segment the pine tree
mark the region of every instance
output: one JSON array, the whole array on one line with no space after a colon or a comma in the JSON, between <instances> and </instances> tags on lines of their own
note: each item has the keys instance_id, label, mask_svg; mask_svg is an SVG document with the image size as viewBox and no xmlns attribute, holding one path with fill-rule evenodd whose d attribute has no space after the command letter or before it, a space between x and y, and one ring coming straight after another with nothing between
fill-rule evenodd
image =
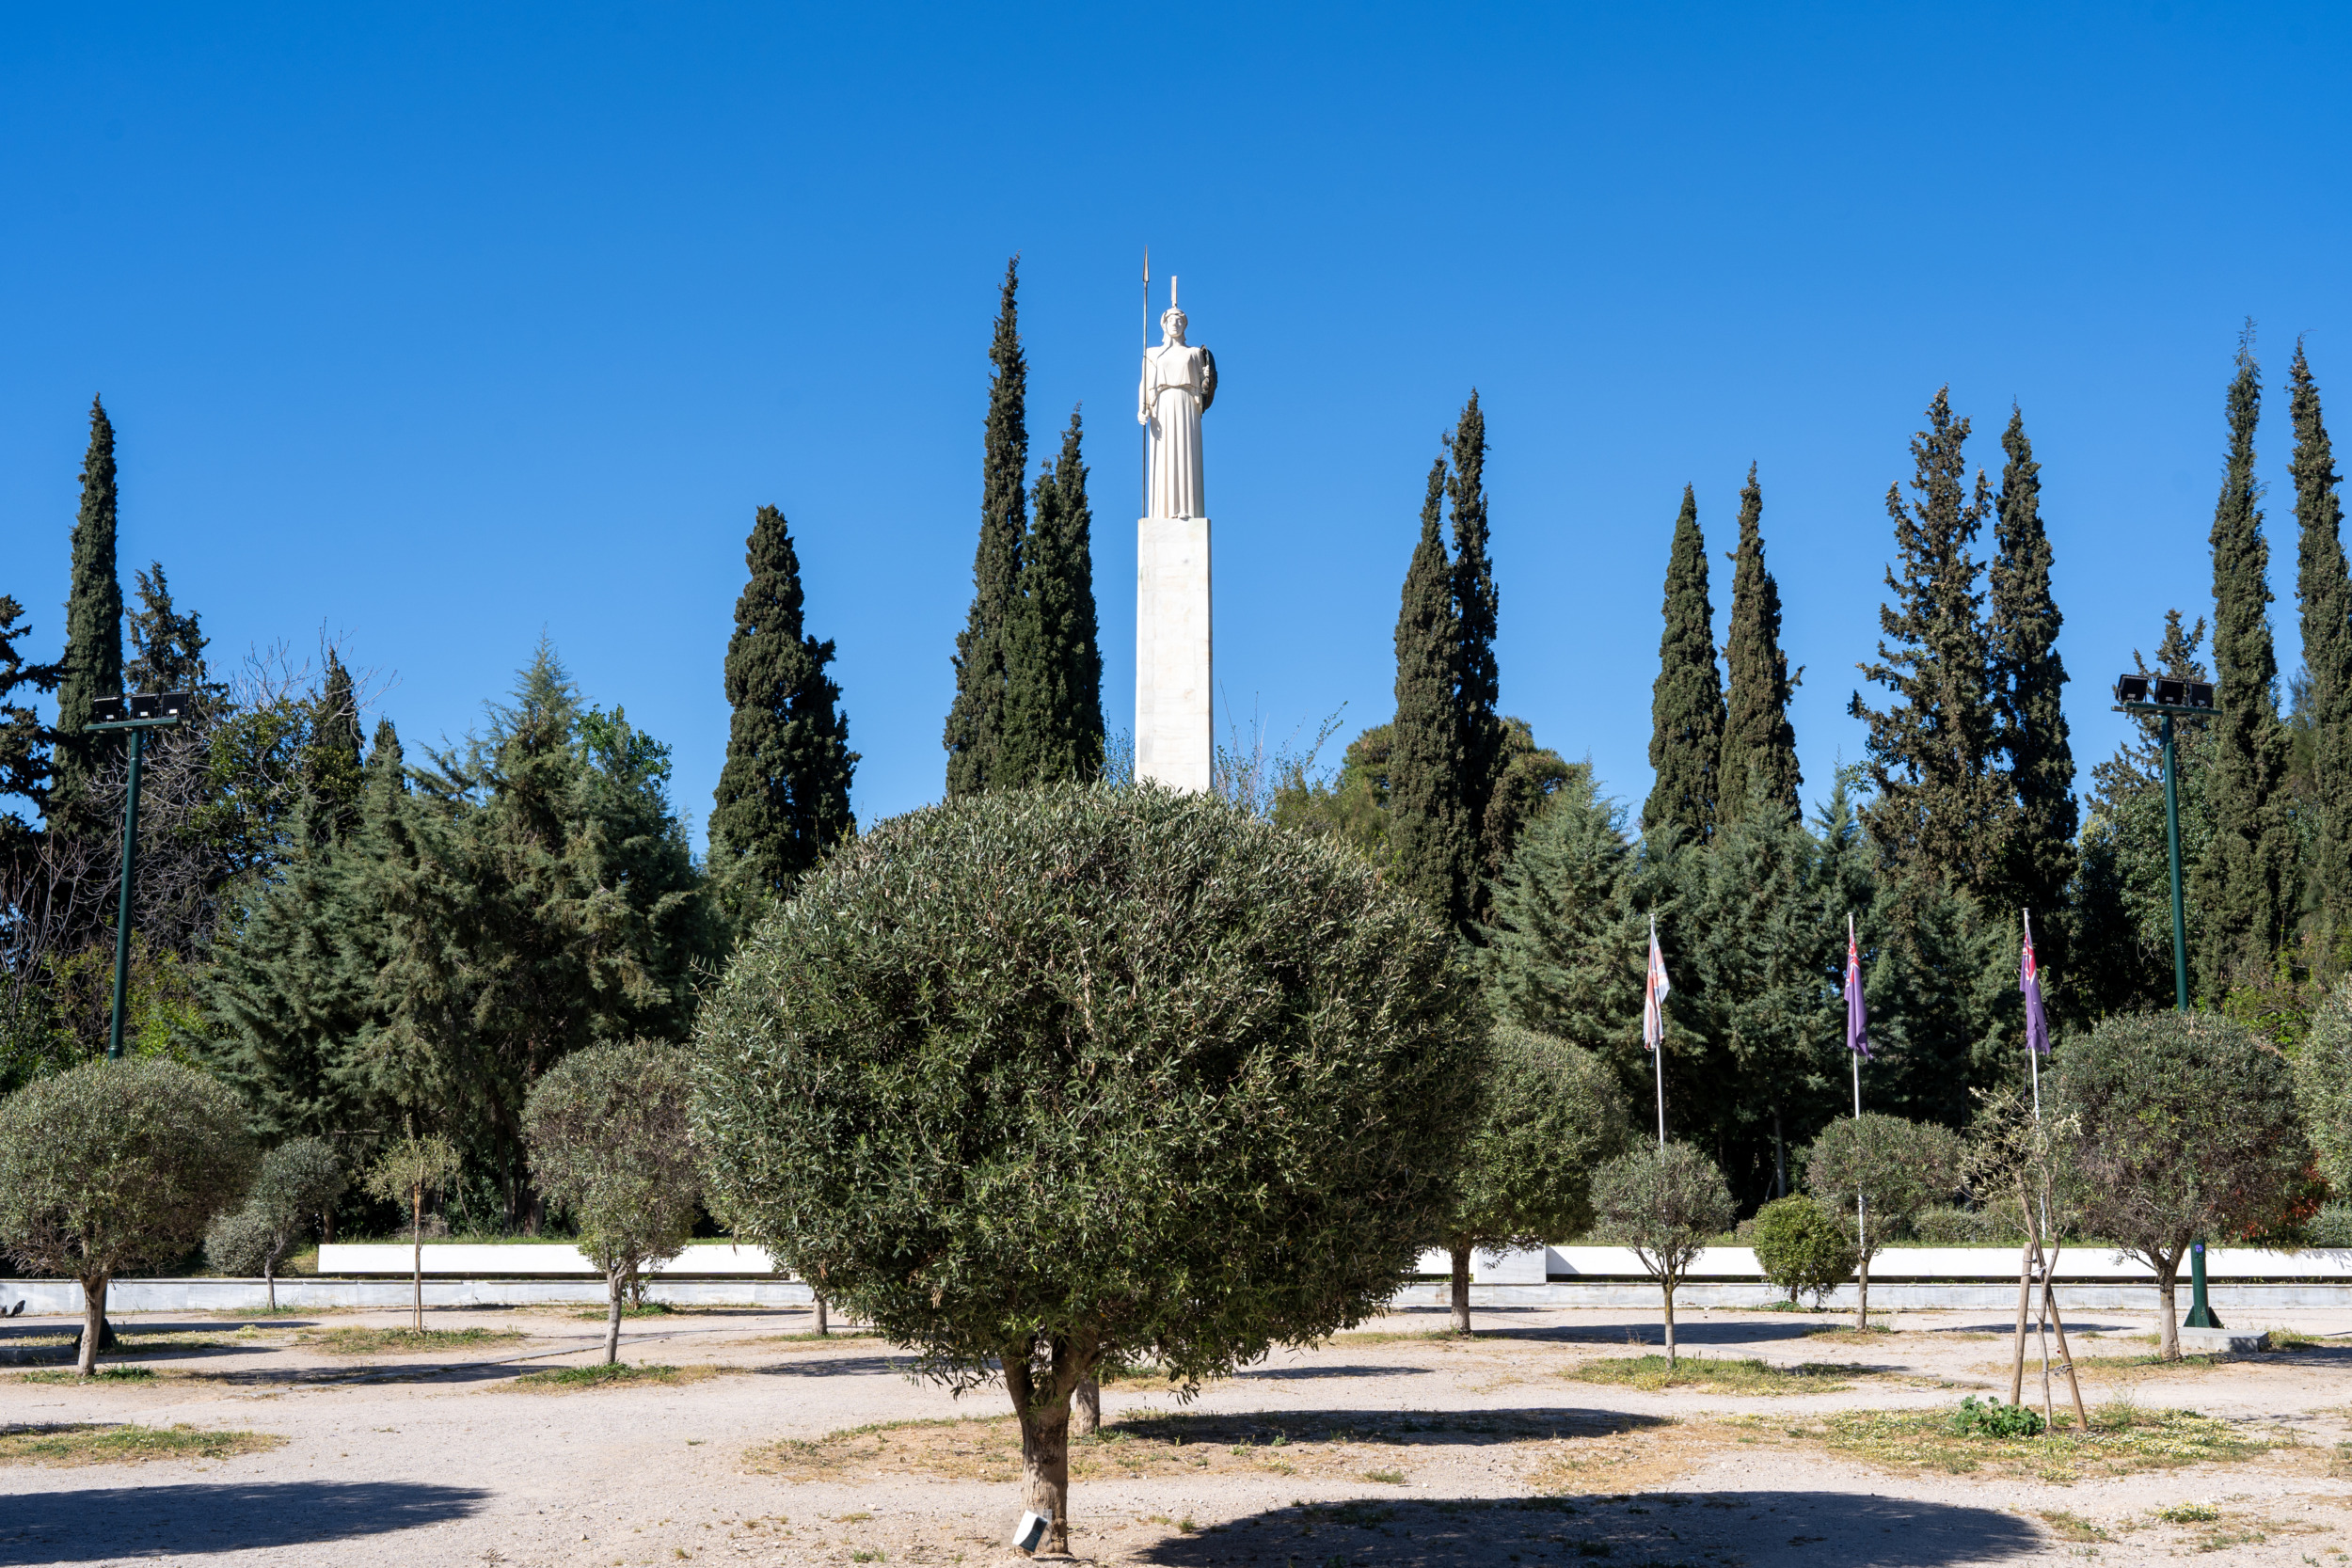
<instances>
[{"instance_id":1,"label":"pine tree","mask_svg":"<svg viewBox=\"0 0 2352 1568\"><path fill-rule=\"evenodd\" d=\"M1687 485L1674 532L1665 581L1659 673L1653 690L1653 731L1648 754L1656 778L1641 819L1645 839L1670 832L1688 845L1704 844L1716 821L1716 778L1724 730L1724 696L1714 649L1707 557L1692 488Z\"/></svg>"},{"instance_id":2,"label":"pine tree","mask_svg":"<svg viewBox=\"0 0 2352 1568\"><path fill-rule=\"evenodd\" d=\"M1103 769L1104 732L1101 696L1101 668L1090 558L1090 514L1086 488L1088 472L1081 451L1081 413L1074 408L1057 460L1042 470L1033 494L1034 522L1023 555L1020 592L1009 641L1004 762L1006 782L1025 784L1099 779Z\"/></svg>"},{"instance_id":3,"label":"pine tree","mask_svg":"<svg viewBox=\"0 0 2352 1568\"><path fill-rule=\"evenodd\" d=\"M53 801L71 815L94 809L86 797L99 766L103 736L87 734L94 700L123 691L122 594L117 575L116 553L118 496L113 430L101 402L94 398L90 417L90 439L81 475L82 498L72 538L71 585L66 609L66 650L59 685Z\"/></svg>"},{"instance_id":4,"label":"pine tree","mask_svg":"<svg viewBox=\"0 0 2352 1568\"><path fill-rule=\"evenodd\" d=\"M1462 799L1470 841L1484 844L1493 800L1508 759L1506 725L1499 711L1499 672L1494 647L1499 623L1499 599L1488 551L1487 497L1482 483L1486 434L1477 393L1474 388L1449 442L1452 470L1447 482L1454 537L1452 581L1457 639L1456 709L1461 731ZM1470 892L1472 918L1483 918L1488 899L1484 881L1473 870Z\"/></svg>"},{"instance_id":5,"label":"pine tree","mask_svg":"<svg viewBox=\"0 0 2352 1568\"><path fill-rule=\"evenodd\" d=\"M1788 706L1803 671L1792 676L1780 642L1781 605L1776 581L1766 566L1760 529L1761 495L1754 464L1741 493L1739 548L1731 555L1735 570L1729 630L1724 652L1727 694L1721 758L1715 785L1717 824L1726 826L1743 817L1753 790L1794 823L1801 820L1801 775Z\"/></svg>"},{"instance_id":6,"label":"pine tree","mask_svg":"<svg viewBox=\"0 0 2352 1568\"><path fill-rule=\"evenodd\" d=\"M2195 896L2206 911L2195 977L2206 999L2217 1004L2233 987L2265 972L2288 938L2293 847L2285 790L2289 739L2277 713L2277 662L2268 621L2267 552L2254 467L2261 389L2250 325L2242 338L2226 404L2231 436L2227 467L2212 531L2215 609L2212 651L2217 676L2209 767L2214 838L2195 870Z\"/></svg>"},{"instance_id":7,"label":"pine tree","mask_svg":"<svg viewBox=\"0 0 2352 1568\"><path fill-rule=\"evenodd\" d=\"M1881 608L1880 662L1859 666L1867 678L1889 689L1897 701L1884 712L1870 710L1856 691L1849 711L1868 723L1868 768L1876 798L1863 814L1866 829L1902 878L1914 880L1949 879L1973 895L1996 882L2000 870L1994 836L2003 814L2002 781L1996 777L1997 728L1990 681L1989 644L1972 546L1993 503L1981 470L1971 499L1963 451L1970 422L1951 416L1947 388L1939 390L1928 409L1929 426L1913 439L1915 502L1905 505L1899 485L1890 485L1885 500L1902 568L1884 577L1896 604Z\"/></svg>"},{"instance_id":8,"label":"pine tree","mask_svg":"<svg viewBox=\"0 0 2352 1568\"><path fill-rule=\"evenodd\" d=\"M2051 594L2052 549L2039 512L2039 470L2019 411L2015 406L2002 443L2007 458L1996 503L1996 557L1990 569L1990 649L2000 749L2007 762L2010 814L1994 908L2004 915L2010 907L2033 912L2044 936L2040 959L2063 969L2063 922L2058 919L2075 872L2074 842L2078 820L2069 728L2059 701L2067 676L2056 645L2062 620Z\"/></svg>"},{"instance_id":9,"label":"pine tree","mask_svg":"<svg viewBox=\"0 0 2352 1568\"><path fill-rule=\"evenodd\" d=\"M2341 536L2341 512L2329 437L2324 424L2320 398L2299 340L2291 370L2291 406L2296 440L2292 467L2299 536L2297 586L2305 670L2298 719L2310 732L2311 754L2301 800L2312 820L2306 900L2314 917L2318 952L2333 967L2345 964L2347 941L2352 939L2352 582Z\"/></svg>"},{"instance_id":10,"label":"pine tree","mask_svg":"<svg viewBox=\"0 0 2352 1568\"><path fill-rule=\"evenodd\" d=\"M40 816L47 813L54 731L43 721L33 698L55 690L62 673L59 665L26 662L18 646L32 629L23 622L23 608L13 597L0 594L0 798L16 798ZM32 845L34 832L19 815L0 808L0 868L13 864L16 855Z\"/></svg>"},{"instance_id":11,"label":"pine tree","mask_svg":"<svg viewBox=\"0 0 2352 1568\"><path fill-rule=\"evenodd\" d=\"M849 797L858 754L847 748L847 718L839 710L840 688L825 672L834 656L834 643L806 634L799 564L787 520L775 507L761 506L746 544L747 583L739 598L724 666L724 687L732 711L728 746L708 826L712 845L769 896L780 898L830 847L856 832Z\"/></svg>"},{"instance_id":12,"label":"pine tree","mask_svg":"<svg viewBox=\"0 0 2352 1568\"><path fill-rule=\"evenodd\" d=\"M950 796L975 793L1010 782L1004 775L1009 632L1018 603L1027 510L1024 488L1027 457L1025 420L1025 365L1017 330L1017 256L1008 262L991 351L993 380L984 433L982 515L974 568L975 596L956 650L957 692L946 724L945 744L949 752L946 787Z\"/></svg>"},{"instance_id":13,"label":"pine tree","mask_svg":"<svg viewBox=\"0 0 2352 1568\"><path fill-rule=\"evenodd\" d=\"M1463 741L1456 699L1461 645L1446 547L1441 530L1446 462L1441 456L1430 470L1419 540L1404 584L1396 632L1395 715L1389 765L1391 867L1393 883L1420 898L1460 929L1467 917L1474 846L1463 796Z\"/></svg>"}]
</instances>

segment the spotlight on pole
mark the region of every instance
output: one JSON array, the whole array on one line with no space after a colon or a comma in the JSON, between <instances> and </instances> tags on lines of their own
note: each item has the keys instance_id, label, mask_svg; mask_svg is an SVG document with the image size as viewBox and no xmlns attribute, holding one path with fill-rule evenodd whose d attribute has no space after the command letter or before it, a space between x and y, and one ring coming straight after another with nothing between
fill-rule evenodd
<instances>
[{"instance_id":1,"label":"spotlight on pole","mask_svg":"<svg viewBox=\"0 0 2352 1568\"><path fill-rule=\"evenodd\" d=\"M2146 703L2150 695L2150 680L2144 674L2127 673L2117 678L2113 693L2118 704L2123 705Z\"/></svg>"},{"instance_id":2,"label":"spotlight on pole","mask_svg":"<svg viewBox=\"0 0 2352 1568\"><path fill-rule=\"evenodd\" d=\"M85 728L92 732L128 731L128 768L108 1058L121 1057L127 998L127 974L137 842L137 818L143 753L147 731L176 726L191 706L190 692L139 693L92 699L91 721Z\"/></svg>"}]
</instances>

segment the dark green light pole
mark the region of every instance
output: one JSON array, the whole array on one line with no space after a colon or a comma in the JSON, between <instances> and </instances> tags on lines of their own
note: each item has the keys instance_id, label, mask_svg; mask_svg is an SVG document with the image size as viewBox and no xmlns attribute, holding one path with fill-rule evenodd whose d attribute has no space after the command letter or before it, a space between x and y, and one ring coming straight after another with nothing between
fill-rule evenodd
<instances>
[{"instance_id":1,"label":"dark green light pole","mask_svg":"<svg viewBox=\"0 0 2352 1568\"><path fill-rule=\"evenodd\" d=\"M190 703L188 693L132 694L93 700L93 721L85 727L90 732L124 730L129 736L128 768L109 1041L106 1053L109 1060L121 1058L123 1051L134 886L137 848L137 819L145 737L148 731L177 726Z\"/></svg>"},{"instance_id":2,"label":"dark green light pole","mask_svg":"<svg viewBox=\"0 0 2352 1568\"><path fill-rule=\"evenodd\" d=\"M2164 774L2176 996L2176 1010L2186 1012L2189 1005L2185 959L2185 913L2182 880L2175 734L2175 717L2203 721L2213 712L2213 688L2209 684L2158 676L2153 679L2145 675L2120 676L2115 689L2118 711L2159 718ZM2205 1243L2201 1239L2191 1243L2192 1305L2184 1326L2198 1328L2222 1327L2209 1306L2205 1262Z\"/></svg>"}]
</instances>

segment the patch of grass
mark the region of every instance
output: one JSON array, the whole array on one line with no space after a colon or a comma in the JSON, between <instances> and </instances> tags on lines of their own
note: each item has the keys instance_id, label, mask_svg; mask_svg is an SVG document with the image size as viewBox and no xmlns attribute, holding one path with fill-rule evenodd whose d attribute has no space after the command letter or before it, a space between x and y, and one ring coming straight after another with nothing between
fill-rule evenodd
<instances>
[{"instance_id":1,"label":"patch of grass","mask_svg":"<svg viewBox=\"0 0 2352 1568\"><path fill-rule=\"evenodd\" d=\"M1779 1367L1753 1358L1683 1356L1671 1368L1663 1355L1653 1354L1631 1357L1614 1356L1584 1362L1564 1370L1563 1375L1578 1381L1629 1386L1646 1391L1683 1388L1717 1393L1771 1395L1837 1392L1848 1387L1852 1377L1872 1375L1867 1369L1852 1365L1808 1363L1794 1367Z\"/></svg>"},{"instance_id":2,"label":"patch of grass","mask_svg":"<svg viewBox=\"0 0 2352 1568\"><path fill-rule=\"evenodd\" d=\"M2275 1327L2267 1331L2272 1349L2276 1351L2289 1351L2323 1347L2329 1343L2327 1336L2307 1334L2291 1328Z\"/></svg>"},{"instance_id":3,"label":"patch of grass","mask_svg":"<svg viewBox=\"0 0 2352 1568\"><path fill-rule=\"evenodd\" d=\"M1121 1384L1155 1383L1166 1384L1173 1381L1172 1373L1157 1363L1146 1362L1098 1369L1096 1378L1099 1386L1107 1386Z\"/></svg>"},{"instance_id":4,"label":"patch of grass","mask_svg":"<svg viewBox=\"0 0 2352 1568\"><path fill-rule=\"evenodd\" d=\"M675 1385L704 1381L732 1369L711 1364L698 1364L683 1367L661 1364L632 1364L625 1362L549 1369L525 1373L515 1379L512 1386L539 1390L554 1390L641 1385Z\"/></svg>"},{"instance_id":5,"label":"patch of grass","mask_svg":"<svg viewBox=\"0 0 2352 1568\"><path fill-rule=\"evenodd\" d=\"M621 1314L624 1320L674 1315L681 1310L669 1304L656 1301L640 1306L624 1306ZM579 1311L572 1315L580 1320L599 1322L610 1322L610 1307L601 1307Z\"/></svg>"},{"instance_id":6,"label":"patch of grass","mask_svg":"<svg viewBox=\"0 0 2352 1568\"><path fill-rule=\"evenodd\" d=\"M1449 1327L1443 1329L1399 1331L1356 1331L1338 1334L1328 1342L1345 1344L1365 1344L1439 1341L1461 1343L1466 1338L1474 1338L1475 1335L1465 1337Z\"/></svg>"},{"instance_id":7,"label":"patch of grass","mask_svg":"<svg viewBox=\"0 0 2352 1568\"><path fill-rule=\"evenodd\" d=\"M2159 1510L2154 1516L2166 1523L2180 1524L2208 1523L2217 1521L2221 1517L2218 1510L2207 1504L2188 1503Z\"/></svg>"},{"instance_id":8,"label":"patch of grass","mask_svg":"<svg viewBox=\"0 0 2352 1568\"><path fill-rule=\"evenodd\" d=\"M1890 1323L1873 1317L1867 1329L1856 1329L1850 1323L1836 1325L1826 1324L1806 1329L1806 1337L1837 1343L1873 1344L1882 1342L1879 1337L1896 1333Z\"/></svg>"},{"instance_id":9,"label":"patch of grass","mask_svg":"<svg viewBox=\"0 0 2352 1568\"><path fill-rule=\"evenodd\" d=\"M194 1458L215 1459L268 1451L283 1446L288 1439L280 1435L240 1431L213 1431L180 1425L164 1428L143 1426L72 1423L0 1427L0 1462L60 1466Z\"/></svg>"},{"instance_id":10,"label":"patch of grass","mask_svg":"<svg viewBox=\"0 0 2352 1568\"><path fill-rule=\"evenodd\" d=\"M803 1347L820 1346L836 1341L875 1339L880 1337L868 1329L834 1329L830 1333L820 1334L811 1331L790 1332L755 1337L747 1343L785 1343Z\"/></svg>"},{"instance_id":11,"label":"patch of grass","mask_svg":"<svg viewBox=\"0 0 2352 1568\"><path fill-rule=\"evenodd\" d=\"M48 1384L79 1384L94 1382L151 1382L156 1375L152 1369L144 1366L110 1365L99 1366L87 1380L72 1369L46 1369L17 1374L13 1381Z\"/></svg>"},{"instance_id":12,"label":"patch of grass","mask_svg":"<svg viewBox=\"0 0 2352 1568\"><path fill-rule=\"evenodd\" d=\"M519 1342L526 1337L518 1331L478 1327L418 1330L407 1327L346 1326L299 1334L296 1341L333 1355L362 1356L389 1354L414 1354L456 1349L485 1348Z\"/></svg>"},{"instance_id":13,"label":"patch of grass","mask_svg":"<svg viewBox=\"0 0 2352 1568\"><path fill-rule=\"evenodd\" d=\"M1404 1472L1394 1469L1375 1469L1363 1472L1363 1479L1368 1481L1384 1484L1406 1484L1406 1478Z\"/></svg>"},{"instance_id":14,"label":"patch of grass","mask_svg":"<svg viewBox=\"0 0 2352 1568\"><path fill-rule=\"evenodd\" d=\"M2144 1410L2117 1402L2095 1411L2090 1433L2066 1429L2033 1436L1998 1437L1956 1432L1953 1409L1847 1411L1788 1426L1785 1433L1893 1468L1922 1468L1961 1474L1984 1469L2066 1484L2087 1476L2111 1476L2191 1465L2249 1459L2278 1446L2274 1439L2188 1410Z\"/></svg>"},{"instance_id":15,"label":"patch of grass","mask_svg":"<svg viewBox=\"0 0 2352 1568\"><path fill-rule=\"evenodd\" d=\"M2103 1528L2066 1510L2039 1510L2039 1517L2062 1540L2073 1542L2097 1542L2110 1539L2108 1532Z\"/></svg>"}]
</instances>

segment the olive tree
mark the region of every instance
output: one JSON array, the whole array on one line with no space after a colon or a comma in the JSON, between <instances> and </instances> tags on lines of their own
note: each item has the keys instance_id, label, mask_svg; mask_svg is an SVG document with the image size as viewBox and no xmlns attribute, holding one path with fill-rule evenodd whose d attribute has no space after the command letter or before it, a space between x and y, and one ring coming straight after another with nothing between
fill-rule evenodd
<instances>
[{"instance_id":1,"label":"olive tree","mask_svg":"<svg viewBox=\"0 0 2352 1568\"><path fill-rule=\"evenodd\" d=\"M413 1129L383 1153L366 1174L363 1190L379 1199L407 1203L412 1217L412 1321L414 1331L421 1335L421 1230L424 1196L446 1186L459 1170L459 1155L451 1141L437 1134L418 1135Z\"/></svg>"},{"instance_id":2,"label":"olive tree","mask_svg":"<svg viewBox=\"0 0 2352 1568\"><path fill-rule=\"evenodd\" d=\"M251 1191L243 1206L216 1216L206 1232L206 1257L225 1274L263 1276L269 1307L276 1308L275 1277L277 1267L298 1242L313 1219L323 1215L347 1189L349 1180L332 1145L320 1138L295 1138L270 1150L262 1159Z\"/></svg>"},{"instance_id":3,"label":"olive tree","mask_svg":"<svg viewBox=\"0 0 2352 1568\"><path fill-rule=\"evenodd\" d=\"M243 1194L253 1172L253 1148L246 1131L246 1110L231 1091L214 1078L164 1057L91 1063L24 1085L0 1103L0 1233L13 1260L29 1271L78 1279L83 1291L85 1320L77 1369L85 1376L94 1373L110 1281L119 1272L172 1261L200 1240L210 1216Z\"/></svg>"},{"instance_id":4,"label":"olive tree","mask_svg":"<svg viewBox=\"0 0 2352 1568\"><path fill-rule=\"evenodd\" d=\"M1677 1362L1674 1295L1688 1270L1710 1242L1731 1227L1737 1212L1724 1176L1712 1161L1691 1146L1677 1142L1661 1148L1647 1143L1601 1165L1592 1179L1592 1201L1599 1232L1613 1242L1632 1248L1645 1270L1661 1285L1664 1340L1669 1366Z\"/></svg>"},{"instance_id":5,"label":"olive tree","mask_svg":"<svg viewBox=\"0 0 2352 1568\"><path fill-rule=\"evenodd\" d=\"M1874 1255L1924 1208L1948 1201L1962 1182L1963 1145L1949 1129L1876 1113L1836 1119L1818 1135L1804 1157L1806 1187L1817 1201L1843 1225L1851 1215L1855 1229L1856 1327L1867 1330L1868 1274Z\"/></svg>"},{"instance_id":6,"label":"olive tree","mask_svg":"<svg viewBox=\"0 0 2352 1568\"><path fill-rule=\"evenodd\" d=\"M2297 1114L2291 1072L2285 1058L2242 1025L2217 1013L2153 1011L2106 1017L2090 1034L2066 1040L2045 1083L2045 1097L2070 1123L2072 1163L2081 1180L2084 1223L2090 1231L2153 1268L2158 1281L2160 1357L2179 1357L2175 1291L2178 1271L2189 1246L2202 1236L2238 1234L2280 1218L2312 1157Z\"/></svg>"},{"instance_id":7,"label":"olive tree","mask_svg":"<svg viewBox=\"0 0 2352 1568\"><path fill-rule=\"evenodd\" d=\"M2340 980L2314 1013L2294 1061L2295 1087L2320 1174L2338 1195L2352 1195L2352 975Z\"/></svg>"},{"instance_id":8,"label":"olive tree","mask_svg":"<svg viewBox=\"0 0 2352 1568\"><path fill-rule=\"evenodd\" d=\"M1597 1054L1543 1034L1503 1024L1493 1031L1477 1081L1475 1102L1453 1203L1438 1235L1451 1260L1453 1327L1457 1334L1470 1333L1469 1290L1472 1251L1540 1245L1580 1234L1592 1225L1591 1180L1594 1166L1624 1148L1629 1118L1614 1075Z\"/></svg>"},{"instance_id":9,"label":"olive tree","mask_svg":"<svg viewBox=\"0 0 2352 1568\"><path fill-rule=\"evenodd\" d=\"M1026 1506L1053 1519L1043 1550L1066 1551L1069 1401L1079 1384L1111 1354L1155 1360L1189 1389L1287 1344L1311 1344L1378 1312L1411 1269L1448 1202L1485 1013L1447 927L1349 849L1271 825L1214 798L1143 785L1073 785L966 797L889 821L834 852L740 947L697 1020L693 1132L718 1210L849 1312L919 1354L919 1371L961 1390L1001 1375L1021 1424Z\"/></svg>"},{"instance_id":10,"label":"olive tree","mask_svg":"<svg viewBox=\"0 0 2352 1568\"><path fill-rule=\"evenodd\" d=\"M668 1042L642 1039L587 1047L568 1056L541 1077L525 1102L524 1132L532 1173L543 1191L568 1212L579 1229L578 1246L606 1276L608 1291L607 1365L616 1363L624 1294L635 1285L643 1268L676 1257L693 1233L700 1190L689 1132L689 1084L685 1052Z\"/></svg>"}]
</instances>

